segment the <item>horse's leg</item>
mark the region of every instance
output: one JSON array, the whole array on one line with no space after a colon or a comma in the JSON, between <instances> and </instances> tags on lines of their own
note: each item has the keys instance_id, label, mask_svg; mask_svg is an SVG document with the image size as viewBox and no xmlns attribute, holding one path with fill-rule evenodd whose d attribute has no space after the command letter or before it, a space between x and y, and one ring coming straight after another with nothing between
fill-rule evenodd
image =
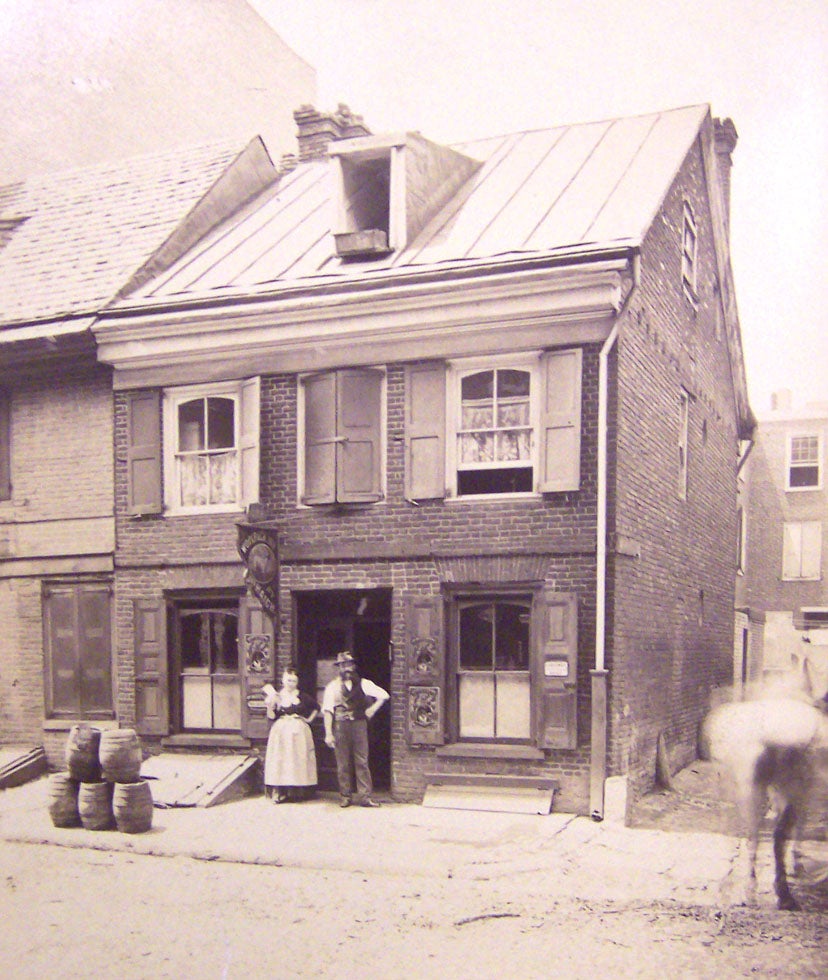
<instances>
[{"instance_id":1,"label":"horse's leg","mask_svg":"<svg viewBox=\"0 0 828 980\"><path fill-rule=\"evenodd\" d=\"M747 904L752 905L756 902L756 869L759 834L767 803L767 796L765 787L754 782L748 790L744 799L744 808L746 824L749 867L749 872L746 897Z\"/></svg>"},{"instance_id":2,"label":"horse's leg","mask_svg":"<svg viewBox=\"0 0 828 980\"><path fill-rule=\"evenodd\" d=\"M787 802L775 825L773 838L774 842L775 875L774 886L778 901L778 908L782 910L799 910L800 907L791 893L788 883L785 866L786 848L792 830L796 825L798 817L796 808L793 803Z\"/></svg>"}]
</instances>

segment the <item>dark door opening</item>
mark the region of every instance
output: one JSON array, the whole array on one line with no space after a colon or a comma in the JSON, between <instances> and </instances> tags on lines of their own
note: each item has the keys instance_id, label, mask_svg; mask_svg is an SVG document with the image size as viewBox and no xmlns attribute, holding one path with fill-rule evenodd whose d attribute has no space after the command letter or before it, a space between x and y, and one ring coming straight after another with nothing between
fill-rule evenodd
<instances>
[{"instance_id":1,"label":"dark door opening","mask_svg":"<svg viewBox=\"0 0 828 980\"><path fill-rule=\"evenodd\" d=\"M315 695L320 704L326 683L338 674L333 662L340 651L350 650L357 663L360 674L391 693L390 682L391 591L386 589L308 592L294 593L297 628L296 642L297 646L296 662L302 688ZM391 712L389 703L369 723L369 751L372 778L377 791L389 791L391 784ZM336 767L333 751L324 744L324 727L321 717L313 725L317 756L320 790L333 792L337 790Z\"/></svg>"}]
</instances>

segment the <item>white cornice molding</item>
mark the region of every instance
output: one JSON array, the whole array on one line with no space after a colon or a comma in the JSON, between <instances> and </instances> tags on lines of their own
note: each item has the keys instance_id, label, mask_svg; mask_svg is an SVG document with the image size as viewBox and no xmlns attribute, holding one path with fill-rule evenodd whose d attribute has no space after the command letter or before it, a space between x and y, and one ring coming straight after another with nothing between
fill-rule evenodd
<instances>
[{"instance_id":1,"label":"white cornice molding","mask_svg":"<svg viewBox=\"0 0 828 980\"><path fill-rule=\"evenodd\" d=\"M293 289L258 296L216 297L208 304L181 303L157 309L112 310L102 315L94 327L100 361L114 366L116 388L134 387L139 383L178 383L253 373L304 370L349 363L481 353L504 349L504 326L508 326L508 348L601 340L609 330L607 323L619 309L629 283L629 260L622 258L575 265L494 272L472 277L412 282L401 276L369 287L365 285Z\"/></svg>"}]
</instances>

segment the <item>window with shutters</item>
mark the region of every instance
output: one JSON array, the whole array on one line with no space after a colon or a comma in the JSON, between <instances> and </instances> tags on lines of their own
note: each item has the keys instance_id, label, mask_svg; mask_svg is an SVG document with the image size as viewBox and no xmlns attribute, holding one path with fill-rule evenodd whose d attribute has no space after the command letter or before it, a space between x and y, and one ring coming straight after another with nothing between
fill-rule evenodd
<instances>
[{"instance_id":1,"label":"window with shutters","mask_svg":"<svg viewBox=\"0 0 828 980\"><path fill-rule=\"evenodd\" d=\"M46 583L43 589L43 611L47 715L52 718L105 719L113 717L111 612L110 583L101 581Z\"/></svg>"},{"instance_id":2,"label":"window with shutters","mask_svg":"<svg viewBox=\"0 0 828 980\"><path fill-rule=\"evenodd\" d=\"M797 434L789 436L787 446L787 460L786 487L788 491L821 489L822 484L821 459L822 453L821 436L817 434Z\"/></svg>"},{"instance_id":3,"label":"window with shutters","mask_svg":"<svg viewBox=\"0 0 828 980\"><path fill-rule=\"evenodd\" d=\"M255 378L247 381L169 389L164 392L164 440L165 508L168 513L200 513L243 509L246 504L258 500L259 462L259 379Z\"/></svg>"},{"instance_id":4,"label":"window with shutters","mask_svg":"<svg viewBox=\"0 0 828 980\"><path fill-rule=\"evenodd\" d=\"M325 372L304 376L299 379L299 500L307 505L372 503L384 499L385 374L382 370L370 368Z\"/></svg>"},{"instance_id":5,"label":"window with shutters","mask_svg":"<svg viewBox=\"0 0 828 980\"><path fill-rule=\"evenodd\" d=\"M448 709L448 740L453 743L523 745L544 749L577 747L577 609L574 596L540 588L528 591L517 586L495 590L458 590L449 600L448 664L444 679Z\"/></svg>"},{"instance_id":6,"label":"window with shutters","mask_svg":"<svg viewBox=\"0 0 828 980\"><path fill-rule=\"evenodd\" d=\"M458 361L451 363L448 382L447 422L448 470L446 481L448 495L464 498L577 490L580 482L581 353L580 348L509 356L495 359ZM411 455L409 461L413 470L418 461ZM420 476L416 482L424 485L428 482Z\"/></svg>"}]
</instances>

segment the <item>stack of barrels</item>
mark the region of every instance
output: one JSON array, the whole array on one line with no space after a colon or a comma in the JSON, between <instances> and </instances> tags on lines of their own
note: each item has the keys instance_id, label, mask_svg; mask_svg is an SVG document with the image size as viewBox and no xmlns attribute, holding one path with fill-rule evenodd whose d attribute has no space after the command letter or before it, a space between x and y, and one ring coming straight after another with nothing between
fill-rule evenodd
<instances>
[{"instance_id":1,"label":"stack of barrels","mask_svg":"<svg viewBox=\"0 0 828 980\"><path fill-rule=\"evenodd\" d=\"M100 730L85 724L77 724L70 730L65 749L66 771L53 774L50 779L48 808L53 824L57 827L81 826L89 830L105 830L115 828L126 833L138 833L148 831L152 825L153 801L149 783L140 779L142 752L137 733L131 729Z\"/></svg>"}]
</instances>

